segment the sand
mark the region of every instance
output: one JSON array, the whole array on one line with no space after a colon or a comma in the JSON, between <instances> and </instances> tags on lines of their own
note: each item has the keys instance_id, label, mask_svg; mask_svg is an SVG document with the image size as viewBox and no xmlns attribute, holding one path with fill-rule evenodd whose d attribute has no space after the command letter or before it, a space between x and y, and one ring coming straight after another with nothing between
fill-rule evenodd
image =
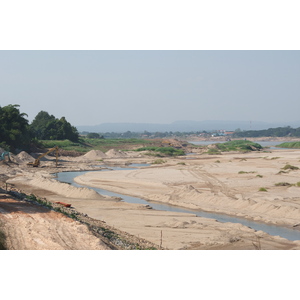
<instances>
[{"instance_id":1,"label":"sand","mask_svg":"<svg viewBox=\"0 0 300 300\"><path fill-rule=\"evenodd\" d=\"M0 193L0 215L1 229L6 236L6 245L8 249L13 250L109 250L110 248L101 241L90 233L86 225L81 224L57 212L51 211L39 206L34 206L27 203L10 198Z\"/></svg>"},{"instance_id":2,"label":"sand","mask_svg":"<svg viewBox=\"0 0 300 300\"><path fill-rule=\"evenodd\" d=\"M244 217L269 223L295 226L300 221L300 186L276 186L276 183L283 182L294 184L298 182L300 170L278 174L287 163L300 167L300 152L296 150L277 151L276 154L268 155L255 152L243 155L229 154L216 157L204 156L184 161L185 165L178 165L178 161L172 162L165 166L147 168L136 170L107 172L109 173L97 172L89 173L75 179L77 183L103 188L153 201L162 202L189 208L217 212ZM267 192L258 191L262 187L266 188Z\"/></svg>"},{"instance_id":3,"label":"sand","mask_svg":"<svg viewBox=\"0 0 300 300\"><path fill-rule=\"evenodd\" d=\"M257 152L243 154L231 153L214 156L196 154L185 158L166 158L164 164L130 170L103 172L91 172L76 178L76 182L89 186L94 186L124 194L140 197L148 200L177 205L183 207L224 213L243 217L271 224L278 224L290 227L299 224L300 186L274 186L279 182L295 183L299 181L300 169L278 174L287 163L300 167L300 150L276 150L271 153ZM73 207L93 218L101 220L114 227L147 240L166 249L300 249L300 241L293 242L279 237L271 236L261 231L256 231L240 224L221 223L211 219L201 218L191 214L157 211L140 204L129 204L113 198L96 195L86 188L76 188L66 184L57 182L51 178L52 168L26 168L21 166L13 168L6 168L5 174L10 177L9 182L29 193L46 196L48 200L71 203ZM72 159L65 158L61 163L58 171L91 168L102 154L98 152L87 153L88 162L76 162ZM136 163L154 160L145 157L137 158L117 154L117 162L121 164ZM105 163L116 163L115 151L110 151L111 158L106 152ZM266 188L268 192L259 192L260 187Z\"/></svg>"}]
</instances>

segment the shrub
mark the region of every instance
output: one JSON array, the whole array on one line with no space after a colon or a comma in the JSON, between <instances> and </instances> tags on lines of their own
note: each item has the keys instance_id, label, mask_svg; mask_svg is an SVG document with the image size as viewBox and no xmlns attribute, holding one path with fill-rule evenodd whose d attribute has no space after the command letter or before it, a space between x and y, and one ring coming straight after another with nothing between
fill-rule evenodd
<instances>
[{"instance_id":1,"label":"shrub","mask_svg":"<svg viewBox=\"0 0 300 300\"><path fill-rule=\"evenodd\" d=\"M225 143L217 144L215 145L222 151L238 151L243 152L254 151L258 151L262 149L262 147L260 144L245 140L238 140L234 141L230 141Z\"/></svg>"},{"instance_id":2,"label":"shrub","mask_svg":"<svg viewBox=\"0 0 300 300\"><path fill-rule=\"evenodd\" d=\"M298 170L299 168L295 166L288 164L287 164L281 169L286 170Z\"/></svg>"},{"instance_id":3,"label":"shrub","mask_svg":"<svg viewBox=\"0 0 300 300\"><path fill-rule=\"evenodd\" d=\"M211 155L217 155L222 153L217 149L213 148L211 149L210 149L205 153Z\"/></svg>"},{"instance_id":4,"label":"shrub","mask_svg":"<svg viewBox=\"0 0 300 300\"><path fill-rule=\"evenodd\" d=\"M185 155L185 152L183 150L172 148L174 147L160 147L150 146L148 147L144 147L136 149L135 151L149 151L158 152L166 156L180 156Z\"/></svg>"},{"instance_id":5,"label":"shrub","mask_svg":"<svg viewBox=\"0 0 300 300\"><path fill-rule=\"evenodd\" d=\"M162 164L166 162L165 160L161 159L156 159L156 160L151 163L154 164Z\"/></svg>"},{"instance_id":6,"label":"shrub","mask_svg":"<svg viewBox=\"0 0 300 300\"><path fill-rule=\"evenodd\" d=\"M257 175L255 176L261 178L263 177L263 176L259 174Z\"/></svg>"},{"instance_id":7,"label":"shrub","mask_svg":"<svg viewBox=\"0 0 300 300\"><path fill-rule=\"evenodd\" d=\"M293 185L287 182L278 182L280 183L276 183L275 186L290 186Z\"/></svg>"},{"instance_id":8,"label":"shrub","mask_svg":"<svg viewBox=\"0 0 300 300\"><path fill-rule=\"evenodd\" d=\"M262 187L258 190L261 192L267 192L267 189L263 187Z\"/></svg>"}]
</instances>

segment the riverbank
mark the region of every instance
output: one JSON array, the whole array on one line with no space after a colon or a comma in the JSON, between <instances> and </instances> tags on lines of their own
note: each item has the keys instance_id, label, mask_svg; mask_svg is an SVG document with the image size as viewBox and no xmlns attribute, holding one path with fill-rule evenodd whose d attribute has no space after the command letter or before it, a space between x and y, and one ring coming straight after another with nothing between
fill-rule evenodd
<instances>
[{"instance_id":1,"label":"riverbank","mask_svg":"<svg viewBox=\"0 0 300 300\"><path fill-rule=\"evenodd\" d=\"M298 205L298 186L275 186L276 182L282 181L297 182L298 171L277 174L286 163L299 165L300 152L296 150L276 150L271 153L257 152L243 154L233 153L225 153L217 156L199 154L178 158L165 158L163 164L153 164L149 167L128 171L92 172L76 179L80 183L90 186L95 186L125 194L186 207L222 212L229 214L251 218L262 222L278 224L297 228L299 218ZM37 169L21 166L16 167L8 182L27 192L42 196L53 202L59 201L69 203L78 211L95 219L101 220L114 227L155 244L166 249L300 249L300 243L269 235L261 231L256 231L240 224L222 223L190 214L158 211L150 209L146 205L126 203L115 197L92 195L90 190L75 187L55 181L50 174L58 171L91 170L99 169L97 156L91 159L65 158L58 169L52 167L50 160L47 166ZM122 165L133 163L151 163L156 159L133 153L125 157L121 155L102 159L101 164ZM268 192L260 192L259 187L265 187Z\"/></svg>"},{"instance_id":2,"label":"riverbank","mask_svg":"<svg viewBox=\"0 0 300 300\"><path fill-rule=\"evenodd\" d=\"M6 175L6 182L28 193L32 193L53 202L63 202L68 203L79 212L96 220L100 220L113 227L153 243L157 248L176 249L300 249L299 241L292 242L277 236L271 236L261 231L256 231L240 224L223 223L189 214L154 210L142 204L126 203L115 197L99 195L87 188L77 188L65 183L59 183L53 177L54 172L91 170L96 171L77 178L76 181L87 186L95 186L120 193L154 201L172 204L183 207L219 212L243 217L266 223L286 226L297 229L299 221L299 186L275 186L279 182L288 182L294 185L298 180L298 170L281 170L286 164L299 165L300 152L296 150L277 150L265 152L260 151L243 154L237 153L224 153L220 155L207 155L199 148L199 152L188 156L176 158L165 158L158 164L152 164L157 160L142 153L131 152L126 154L116 151L110 151L110 157L99 152L92 152L78 158L64 157L60 161L57 169L52 158L48 156L39 169L26 166L25 155L19 157L18 163L1 165ZM132 163L150 163L151 167L143 167L128 171L96 172L102 168L99 164L112 165L127 165ZM262 186L267 192L258 191Z\"/></svg>"}]
</instances>

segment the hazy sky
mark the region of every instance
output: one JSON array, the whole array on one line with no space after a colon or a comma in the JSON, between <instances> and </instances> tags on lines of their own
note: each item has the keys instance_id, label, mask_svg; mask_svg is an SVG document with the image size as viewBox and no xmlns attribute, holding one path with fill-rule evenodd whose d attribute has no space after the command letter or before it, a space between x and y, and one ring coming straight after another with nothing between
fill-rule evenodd
<instances>
[{"instance_id":1,"label":"hazy sky","mask_svg":"<svg viewBox=\"0 0 300 300\"><path fill-rule=\"evenodd\" d=\"M93 125L109 122L117 122L170 123L177 120L234 120L280 122L296 121L300 119L300 51L167 51L122 51L0 51L0 105L19 104L21 112L27 113L30 122L39 111L43 110L58 117L65 116L72 125Z\"/></svg>"}]
</instances>

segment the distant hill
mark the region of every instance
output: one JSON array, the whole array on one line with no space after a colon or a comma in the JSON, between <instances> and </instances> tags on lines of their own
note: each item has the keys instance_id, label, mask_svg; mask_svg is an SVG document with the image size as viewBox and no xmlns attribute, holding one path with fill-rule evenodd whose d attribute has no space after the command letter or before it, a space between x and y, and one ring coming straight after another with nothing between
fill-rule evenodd
<instances>
[{"instance_id":1,"label":"distant hill","mask_svg":"<svg viewBox=\"0 0 300 300\"><path fill-rule=\"evenodd\" d=\"M233 131L237 129L246 130L259 130L278 127L290 126L295 128L300 127L300 121L298 122L283 123L283 122L270 123L264 122L236 121L219 121L207 120L205 121L176 121L170 124L163 124L141 123L103 123L98 125L90 126L77 126L78 131L81 132L85 131L90 132L97 132L101 133L110 132L116 132L120 133L128 131L135 132L142 132L146 131L151 132L177 132L205 131L222 130Z\"/></svg>"}]
</instances>

